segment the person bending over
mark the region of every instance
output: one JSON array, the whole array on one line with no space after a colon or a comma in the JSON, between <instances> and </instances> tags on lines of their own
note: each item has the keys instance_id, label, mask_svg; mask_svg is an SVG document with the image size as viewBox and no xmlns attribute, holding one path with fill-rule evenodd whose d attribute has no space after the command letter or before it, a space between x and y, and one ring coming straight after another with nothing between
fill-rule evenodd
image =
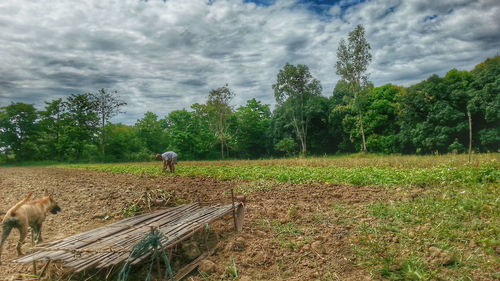
<instances>
[{"instance_id":1,"label":"person bending over","mask_svg":"<svg viewBox=\"0 0 500 281\"><path fill-rule=\"evenodd\" d=\"M174 173L175 169L175 166L173 165L177 164L178 155L174 152L173 151L169 151L162 154L156 154L156 159L159 160L163 160L163 172L166 171L168 165L171 173Z\"/></svg>"}]
</instances>

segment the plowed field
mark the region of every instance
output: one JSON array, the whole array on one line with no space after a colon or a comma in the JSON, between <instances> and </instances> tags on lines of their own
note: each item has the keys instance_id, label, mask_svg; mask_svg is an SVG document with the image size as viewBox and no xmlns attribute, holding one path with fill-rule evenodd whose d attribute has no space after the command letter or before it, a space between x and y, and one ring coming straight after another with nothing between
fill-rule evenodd
<instances>
[{"instance_id":1,"label":"plowed field","mask_svg":"<svg viewBox=\"0 0 500 281\"><path fill-rule=\"evenodd\" d=\"M333 204L341 202L351 205L368 204L387 196L383 190L372 188L349 187L334 185L296 185L283 184L274 186L271 192L256 192L247 196L247 211L244 229L242 233L230 235L221 241L219 248L211 259L218 265L219 273L223 275L225 266L234 260L240 279L283 280L303 280L328 278L347 280L357 280L370 279L370 274L356 266L356 259L351 251L350 239L354 235L349 226L344 227L326 219L322 221L321 214L328 211ZM132 204L143 194L145 188L160 189L170 192L175 200L189 202L231 202L227 190L241 183L203 178L163 177L147 178L131 175L60 169L56 168L33 168L1 168L0 173L0 212L2 216L10 207L23 198L29 191L33 191L35 197L41 197L45 189L51 190L63 211L56 215L49 215L43 226L43 234L45 241L52 241L119 220L123 218L123 210ZM31 265L22 265L11 262L16 256L15 247L19 234L14 230L5 244L2 260L4 264L0 268L1 279L22 278L22 274L31 274ZM22 248L25 253L30 250L30 236ZM203 280L200 276L189 277L196 280Z\"/></svg>"}]
</instances>

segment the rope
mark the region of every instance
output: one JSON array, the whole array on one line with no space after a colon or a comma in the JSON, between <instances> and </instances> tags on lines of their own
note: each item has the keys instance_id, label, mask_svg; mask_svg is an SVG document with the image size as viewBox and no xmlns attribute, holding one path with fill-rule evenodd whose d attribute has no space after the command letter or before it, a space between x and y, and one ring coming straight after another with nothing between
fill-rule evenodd
<instances>
[{"instance_id":1,"label":"rope","mask_svg":"<svg viewBox=\"0 0 500 281\"><path fill-rule=\"evenodd\" d=\"M170 264L169 260L164 249L161 241L162 239L167 240L168 238L163 235L158 229L156 229L149 233L134 246L126 262L122 268L120 272L118 277L118 281L128 281L131 269L131 262L136 259L140 257L149 254L152 250L151 261L149 267L148 273L146 277L145 281L150 281L152 276L153 263L161 258L166 268L171 281L173 281L173 273Z\"/></svg>"}]
</instances>

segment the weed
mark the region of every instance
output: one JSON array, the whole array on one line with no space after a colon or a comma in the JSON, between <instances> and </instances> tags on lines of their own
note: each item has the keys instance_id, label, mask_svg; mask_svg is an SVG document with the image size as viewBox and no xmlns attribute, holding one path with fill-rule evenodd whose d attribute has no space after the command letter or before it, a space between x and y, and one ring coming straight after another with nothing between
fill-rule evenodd
<instances>
[{"instance_id":1,"label":"weed","mask_svg":"<svg viewBox=\"0 0 500 281\"><path fill-rule=\"evenodd\" d=\"M240 184L236 186L235 191L236 193L245 194L249 194L257 192L269 192L274 189L279 185L275 182L267 180L259 180L257 181L247 182Z\"/></svg>"},{"instance_id":2,"label":"weed","mask_svg":"<svg viewBox=\"0 0 500 281\"><path fill-rule=\"evenodd\" d=\"M228 277L234 280L237 280L238 276L238 271L235 262L234 258L232 258L232 262L231 264L227 264L225 268L225 271L228 275Z\"/></svg>"},{"instance_id":3,"label":"weed","mask_svg":"<svg viewBox=\"0 0 500 281\"><path fill-rule=\"evenodd\" d=\"M393 259L386 260L386 265L378 270L381 276L385 277L391 280L429 280L433 278L434 273L428 269L424 261L420 257L416 256L411 256L404 260L401 266L393 267Z\"/></svg>"},{"instance_id":4,"label":"weed","mask_svg":"<svg viewBox=\"0 0 500 281\"><path fill-rule=\"evenodd\" d=\"M287 215L290 220L296 220L298 217L298 207L296 206L291 206L288 210L288 211Z\"/></svg>"},{"instance_id":5,"label":"weed","mask_svg":"<svg viewBox=\"0 0 500 281\"><path fill-rule=\"evenodd\" d=\"M122 211L123 216L126 217L130 217L135 216L142 213L142 210L135 204L133 204L128 207L124 208Z\"/></svg>"}]
</instances>

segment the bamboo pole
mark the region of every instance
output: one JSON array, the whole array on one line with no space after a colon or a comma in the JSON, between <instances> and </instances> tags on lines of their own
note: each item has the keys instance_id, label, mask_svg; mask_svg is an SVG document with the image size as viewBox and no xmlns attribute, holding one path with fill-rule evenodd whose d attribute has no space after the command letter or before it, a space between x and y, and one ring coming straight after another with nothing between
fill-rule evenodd
<instances>
[{"instance_id":1,"label":"bamboo pole","mask_svg":"<svg viewBox=\"0 0 500 281\"><path fill-rule=\"evenodd\" d=\"M234 192L232 188L231 190L232 207L233 220L234 222L234 228L236 232L237 230L237 223L236 214L235 205Z\"/></svg>"}]
</instances>

